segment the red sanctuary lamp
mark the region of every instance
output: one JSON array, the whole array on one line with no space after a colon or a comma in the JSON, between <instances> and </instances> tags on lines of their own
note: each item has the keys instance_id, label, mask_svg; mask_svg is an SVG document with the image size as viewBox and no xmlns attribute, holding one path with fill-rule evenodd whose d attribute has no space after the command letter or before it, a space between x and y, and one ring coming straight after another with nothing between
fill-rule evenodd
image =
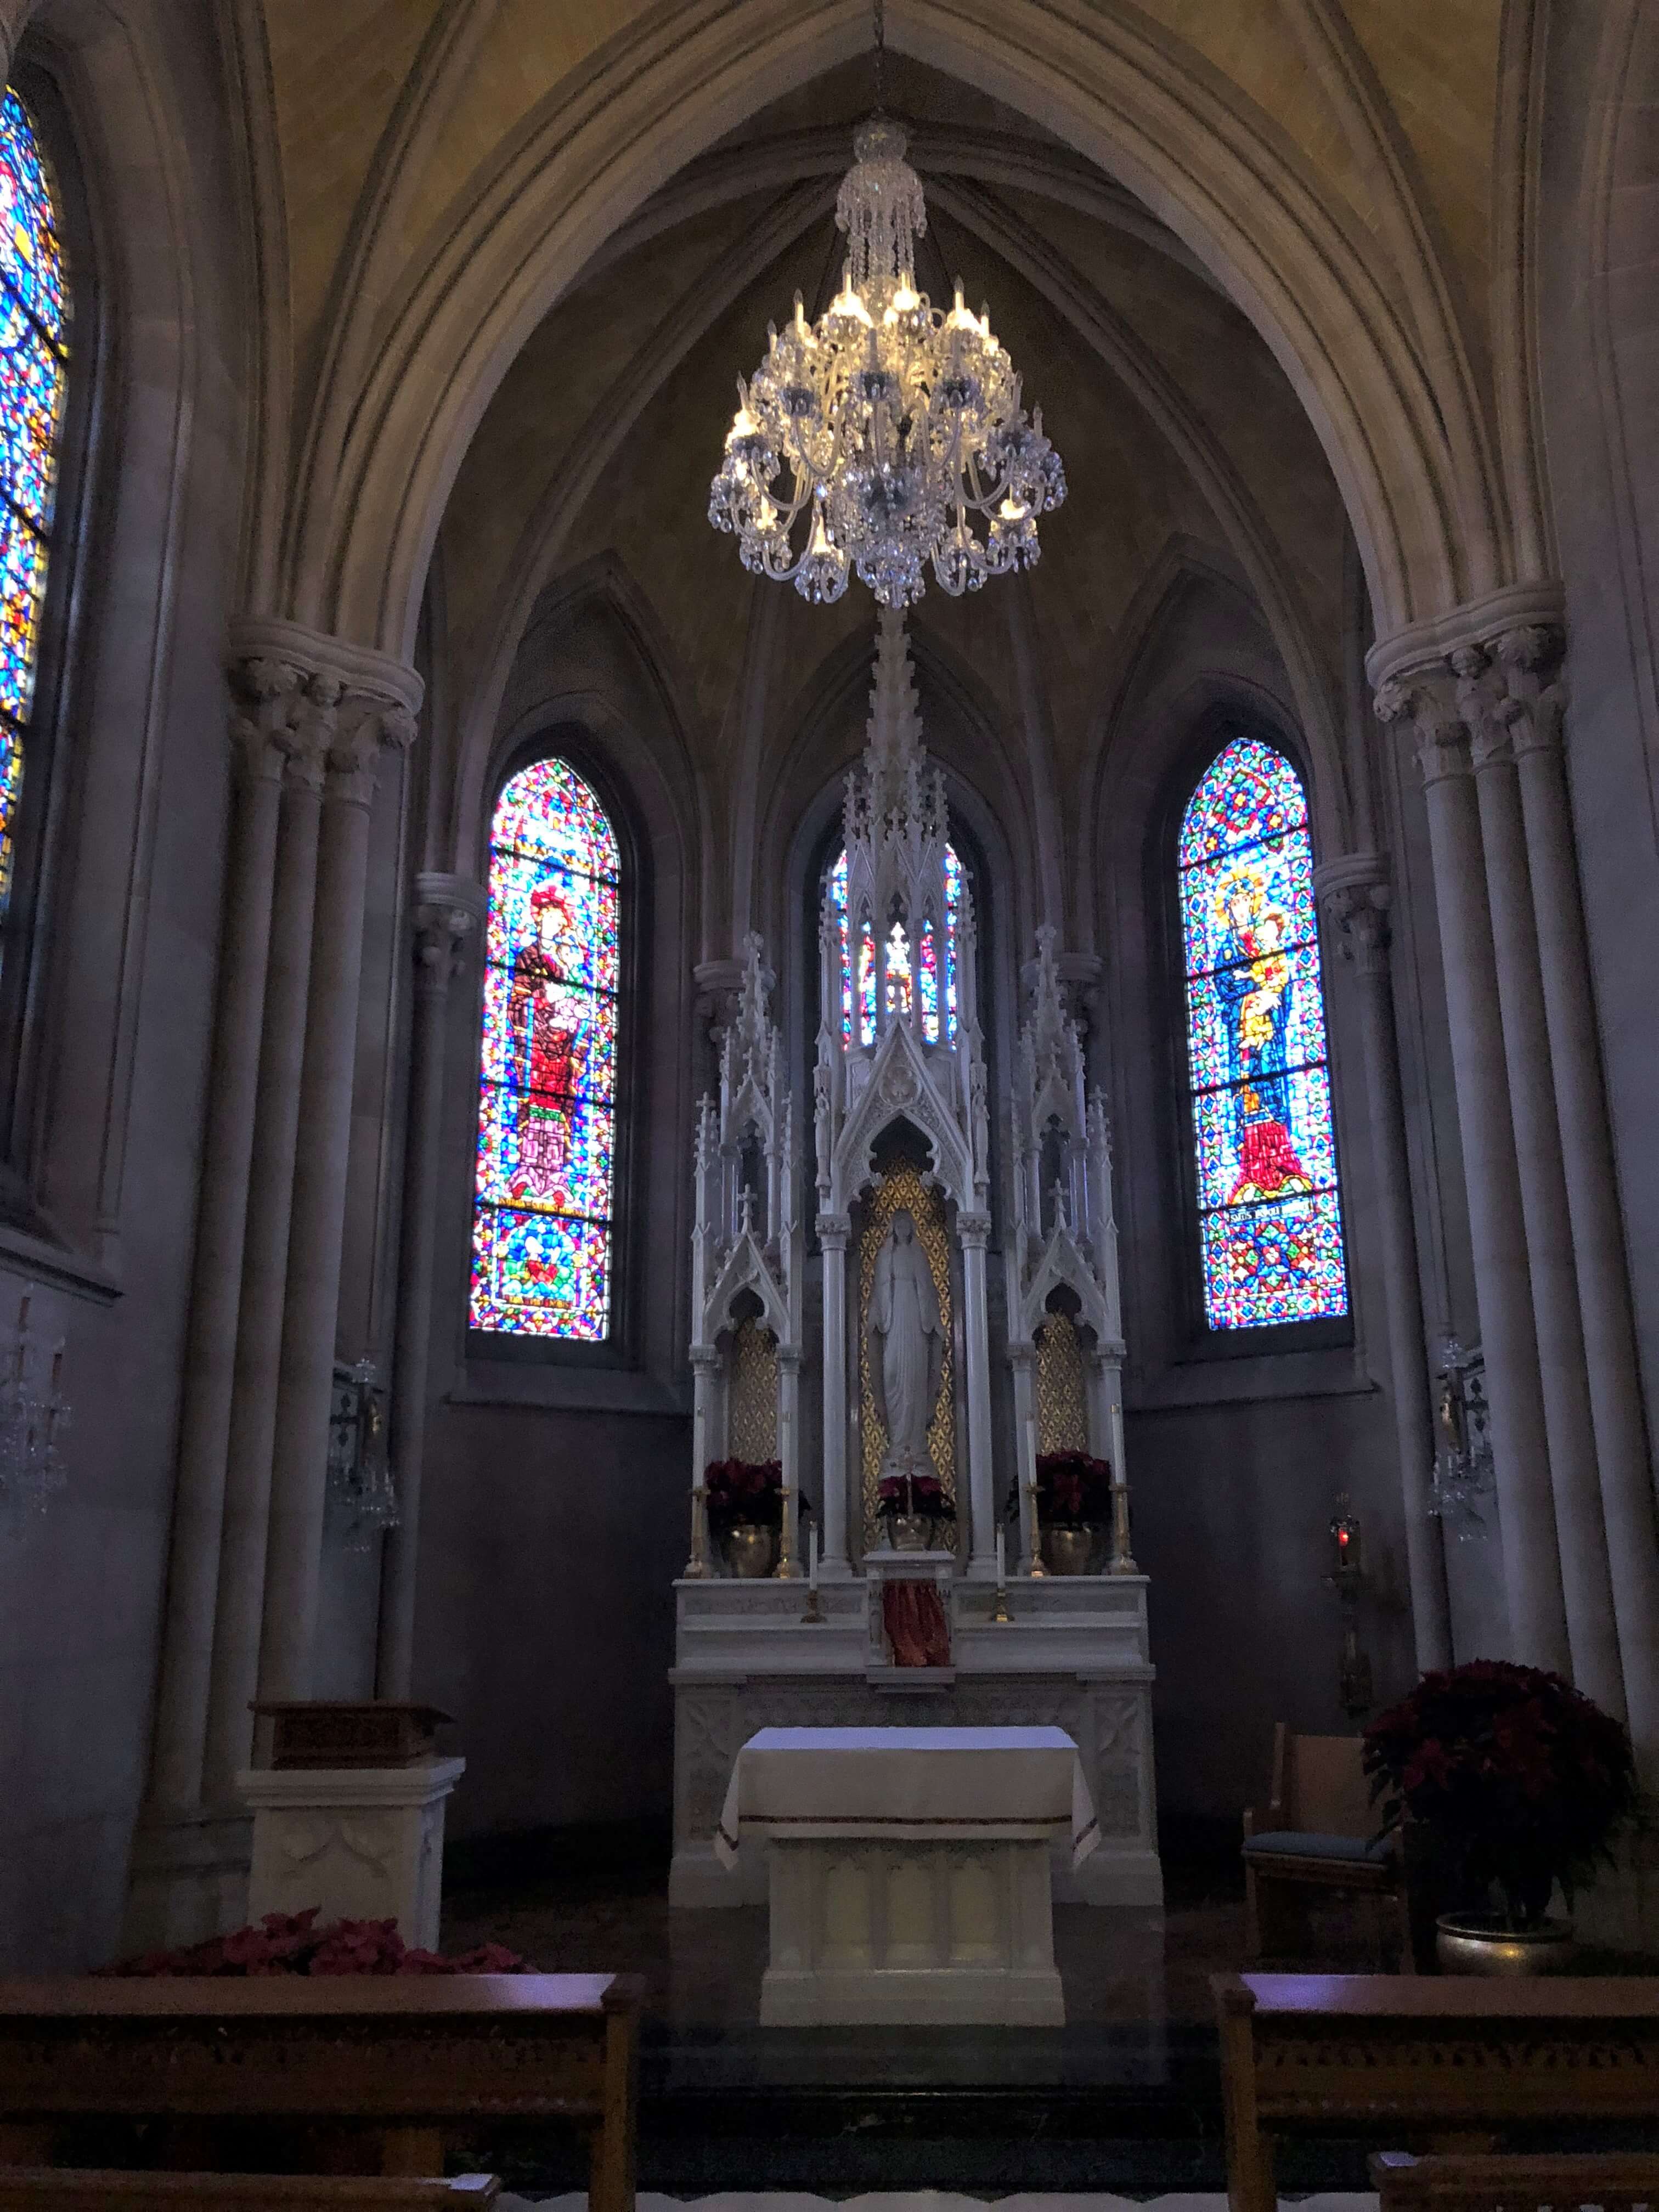
<instances>
[{"instance_id":1,"label":"red sanctuary lamp","mask_svg":"<svg viewBox=\"0 0 1659 2212\"><path fill-rule=\"evenodd\" d=\"M1337 1591L1344 1623L1339 1660L1339 1701L1351 1717L1356 1718L1371 1706L1373 1697L1370 1662L1359 1645L1355 1610L1364 1571L1362 1528L1346 1492L1340 1492L1329 1527L1332 1571L1328 1579Z\"/></svg>"}]
</instances>

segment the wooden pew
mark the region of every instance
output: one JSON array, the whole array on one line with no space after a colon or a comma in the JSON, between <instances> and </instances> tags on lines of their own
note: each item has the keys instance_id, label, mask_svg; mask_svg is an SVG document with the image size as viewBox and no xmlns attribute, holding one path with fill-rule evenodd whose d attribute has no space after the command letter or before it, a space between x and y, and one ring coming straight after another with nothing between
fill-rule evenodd
<instances>
[{"instance_id":1,"label":"wooden pew","mask_svg":"<svg viewBox=\"0 0 1659 2212\"><path fill-rule=\"evenodd\" d=\"M501 2185L493 2175L467 2175L447 2180L175 2173L0 2166L0 2212L492 2212Z\"/></svg>"},{"instance_id":2,"label":"wooden pew","mask_svg":"<svg viewBox=\"0 0 1659 2212\"><path fill-rule=\"evenodd\" d=\"M1382 2212L1570 2212L1570 2209L1593 2205L1601 2212L1635 2212L1636 2207L1659 2204L1659 2155L1632 2152L1575 2155L1431 2155L1418 2159L1400 2152L1373 2154L1368 2164Z\"/></svg>"},{"instance_id":3,"label":"wooden pew","mask_svg":"<svg viewBox=\"0 0 1659 2212\"><path fill-rule=\"evenodd\" d=\"M641 1982L631 1977L597 1975L416 1977L0 1980L0 2161L48 2165L74 2156L76 2130L94 2119L158 2120L232 2142L253 2122L331 2127L355 2147L358 2171L392 2176L441 2176L445 2133L495 2122L560 2119L588 2136L592 2212L633 2212ZM220 2162L194 2151L167 2161L203 2166Z\"/></svg>"},{"instance_id":4,"label":"wooden pew","mask_svg":"<svg viewBox=\"0 0 1659 2212\"><path fill-rule=\"evenodd\" d=\"M1230 2200L1233 2212L1276 2212L1273 2142L1275 2134L1331 2130L1351 2135L1372 2132L1381 2142L1440 2138L1542 2120L1659 2119L1659 1978L1557 1978L1528 1981L1444 1978L1249 1974L1212 1977L1219 2022Z\"/></svg>"}]
</instances>

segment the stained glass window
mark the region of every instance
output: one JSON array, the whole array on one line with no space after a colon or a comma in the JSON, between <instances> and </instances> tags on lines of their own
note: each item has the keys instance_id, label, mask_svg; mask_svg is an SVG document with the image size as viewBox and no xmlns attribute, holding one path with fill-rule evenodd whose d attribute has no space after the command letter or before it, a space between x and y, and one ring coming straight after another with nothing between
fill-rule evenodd
<instances>
[{"instance_id":1,"label":"stained glass window","mask_svg":"<svg viewBox=\"0 0 1659 2212\"><path fill-rule=\"evenodd\" d=\"M1214 1329L1251 1328L1345 1316L1348 1302L1305 793L1297 769L1280 751L1257 738L1231 739L1200 780L1181 821L1177 858L1186 986L1189 1072L1206 1321Z\"/></svg>"},{"instance_id":2,"label":"stained glass window","mask_svg":"<svg viewBox=\"0 0 1659 2212\"><path fill-rule=\"evenodd\" d=\"M471 1322L475 1329L527 1337L596 1342L610 1333L613 1304L613 1198L620 915L618 846L613 827L592 790L565 761L548 757L518 772L503 787L493 816L489 880L482 1080L477 1152Z\"/></svg>"},{"instance_id":3,"label":"stained glass window","mask_svg":"<svg viewBox=\"0 0 1659 2212\"><path fill-rule=\"evenodd\" d=\"M9 902L14 870L16 811L22 781L24 739L33 706L67 378L69 307L58 200L50 169L27 111L14 90L0 100L0 916Z\"/></svg>"},{"instance_id":4,"label":"stained glass window","mask_svg":"<svg viewBox=\"0 0 1659 2212\"><path fill-rule=\"evenodd\" d=\"M942 930L936 933L931 919L923 922L914 967L911 946L902 924L893 924L881 950L885 966L885 1004L890 1013L910 1013L914 991L920 990L924 1037L928 1043L939 1042L941 997L946 1041L954 1041L957 1020L956 927L963 878L961 862L953 847L947 846L945 859L945 908ZM842 964L840 992L843 1036L865 1046L875 1042L878 945L869 917L862 918L854 936L848 910L848 862L843 848L826 878Z\"/></svg>"}]
</instances>

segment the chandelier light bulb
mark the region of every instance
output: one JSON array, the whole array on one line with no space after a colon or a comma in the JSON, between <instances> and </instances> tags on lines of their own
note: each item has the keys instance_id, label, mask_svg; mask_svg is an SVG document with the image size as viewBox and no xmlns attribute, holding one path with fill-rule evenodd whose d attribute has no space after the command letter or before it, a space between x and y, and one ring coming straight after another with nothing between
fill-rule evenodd
<instances>
[{"instance_id":1,"label":"chandelier light bulb","mask_svg":"<svg viewBox=\"0 0 1659 2212\"><path fill-rule=\"evenodd\" d=\"M929 564L940 587L954 597L1039 558L1037 518L1062 503L1066 485L1060 459L1042 432L1040 410L1025 417L1018 376L990 329L988 306L975 316L958 278L950 313L939 313L915 286L915 242L927 227L921 182L905 160L905 133L887 118L874 117L854 134L855 162L841 185L836 220L849 241L841 289L814 325L797 293L793 319L781 334L769 326L768 354L750 383L738 382L739 404L710 493L710 523L736 536L745 568L794 586L814 604L837 600L854 572L883 605L903 606L921 597Z\"/></svg>"}]
</instances>

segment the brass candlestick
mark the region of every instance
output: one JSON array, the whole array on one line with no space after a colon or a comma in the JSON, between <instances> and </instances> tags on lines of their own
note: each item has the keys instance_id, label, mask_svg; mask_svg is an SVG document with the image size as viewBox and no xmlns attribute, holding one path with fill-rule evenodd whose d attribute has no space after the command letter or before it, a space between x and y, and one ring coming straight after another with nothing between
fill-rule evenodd
<instances>
[{"instance_id":1,"label":"brass candlestick","mask_svg":"<svg viewBox=\"0 0 1659 2212\"><path fill-rule=\"evenodd\" d=\"M694 1484L691 1490L691 1542L690 1555L684 1571L684 1579L707 1578L710 1571L707 1559L706 1488L701 1481Z\"/></svg>"},{"instance_id":2,"label":"brass candlestick","mask_svg":"<svg viewBox=\"0 0 1659 2212\"><path fill-rule=\"evenodd\" d=\"M792 1549L791 1500L794 1493L791 1486L786 1484L781 1488L781 1522L779 1561L774 1571L775 1578L786 1579L795 1578Z\"/></svg>"},{"instance_id":3,"label":"brass candlestick","mask_svg":"<svg viewBox=\"0 0 1659 2212\"><path fill-rule=\"evenodd\" d=\"M1139 1571L1130 1549L1129 1507L1127 1483L1117 1481L1111 1486L1112 1516L1112 1552L1108 1571L1110 1575L1135 1575Z\"/></svg>"},{"instance_id":4,"label":"brass candlestick","mask_svg":"<svg viewBox=\"0 0 1659 2212\"><path fill-rule=\"evenodd\" d=\"M1042 1577L1045 1572L1041 1559L1041 1534L1038 1507L1038 1493L1036 1482L1034 1476L1027 1487L1030 1532L1030 1576L1034 1578Z\"/></svg>"}]
</instances>

